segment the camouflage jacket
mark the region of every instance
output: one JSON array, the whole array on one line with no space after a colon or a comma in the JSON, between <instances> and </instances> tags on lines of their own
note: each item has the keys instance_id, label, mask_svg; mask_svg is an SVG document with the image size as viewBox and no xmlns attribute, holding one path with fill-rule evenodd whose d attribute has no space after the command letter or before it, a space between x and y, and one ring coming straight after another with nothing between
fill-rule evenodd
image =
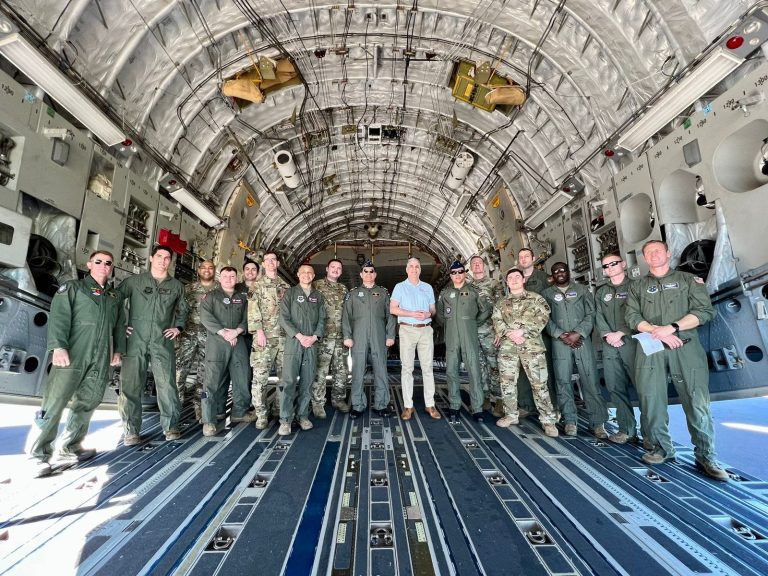
<instances>
[{"instance_id":1,"label":"camouflage jacket","mask_svg":"<svg viewBox=\"0 0 768 576\"><path fill-rule=\"evenodd\" d=\"M342 338L342 332L341 321L344 301L347 293L346 287L339 282L331 282L326 279L322 279L314 282L314 288L321 293L324 299L326 311L325 332L325 338Z\"/></svg>"},{"instance_id":2,"label":"camouflage jacket","mask_svg":"<svg viewBox=\"0 0 768 576\"><path fill-rule=\"evenodd\" d=\"M495 332L498 337L502 338L502 343L509 342L504 336L507 331L523 329L525 341L524 345L520 347L529 352L544 352L545 348L543 343L542 332L549 319L550 309L544 298L536 293L524 291L522 295L509 295L495 304L492 319Z\"/></svg>"},{"instance_id":3,"label":"camouflage jacket","mask_svg":"<svg viewBox=\"0 0 768 576\"><path fill-rule=\"evenodd\" d=\"M278 276L272 279L265 275L256 282L252 290L248 291L248 331L255 334L259 330L263 330L267 338L276 338L285 335L279 323L279 307L282 299L289 288L288 284Z\"/></svg>"},{"instance_id":4,"label":"camouflage jacket","mask_svg":"<svg viewBox=\"0 0 768 576\"><path fill-rule=\"evenodd\" d=\"M194 326L202 326L200 314L200 304L204 296L220 286L216 280L211 286L207 287L204 286L198 281L192 283L188 284L184 287L184 296L189 310L187 318L187 327Z\"/></svg>"}]
</instances>

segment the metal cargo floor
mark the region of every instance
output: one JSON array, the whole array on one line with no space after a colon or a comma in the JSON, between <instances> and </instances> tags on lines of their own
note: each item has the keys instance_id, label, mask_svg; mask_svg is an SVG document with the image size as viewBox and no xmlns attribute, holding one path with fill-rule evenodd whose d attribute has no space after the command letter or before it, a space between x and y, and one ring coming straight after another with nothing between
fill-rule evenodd
<instances>
[{"instance_id":1,"label":"metal cargo floor","mask_svg":"<svg viewBox=\"0 0 768 576\"><path fill-rule=\"evenodd\" d=\"M310 431L279 438L275 424L262 432L244 423L205 439L198 424L186 428L181 441L163 442L156 413L145 416L145 444L100 454L96 459L47 479L0 486L4 504L0 519L0 574L38 574L43 570L57 574L330 575L535 574L768 574L768 483L729 469L734 480L726 484L710 481L694 471L691 451L680 449L677 461L649 469L640 462L641 447L611 445L584 434L583 425L577 438L546 438L533 418L507 430L496 427L490 415L484 424L475 423L464 409L459 424L431 420L420 407L410 422L368 414L356 420L332 411ZM391 376L396 408L401 409L398 380ZM445 397L438 395L437 406L445 416Z\"/></svg>"}]
</instances>

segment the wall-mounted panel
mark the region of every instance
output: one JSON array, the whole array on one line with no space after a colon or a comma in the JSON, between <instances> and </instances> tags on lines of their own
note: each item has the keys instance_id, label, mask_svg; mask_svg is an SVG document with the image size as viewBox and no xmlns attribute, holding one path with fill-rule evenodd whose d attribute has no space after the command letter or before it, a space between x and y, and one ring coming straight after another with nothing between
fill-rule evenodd
<instances>
[{"instance_id":1,"label":"wall-mounted panel","mask_svg":"<svg viewBox=\"0 0 768 576\"><path fill-rule=\"evenodd\" d=\"M488 267L494 269L498 267L499 271L491 273L493 278L500 278L504 271L515 265L518 251L525 243L519 227L521 215L517 205L510 192L505 186L501 186L485 203L485 212L491 223L494 231L495 237L490 240L495 248L499 250L501 259L498 265L487 261Z\"/></svg>"},{"instance_id":2,"label":"wall-mounted panel","mask_svg":"<svg viewBox=\"0 0 768 576\"><path fill-rule=\"evenodd\" d=\"M83 211L83 216L79 227L75 255L76 266L84 271L90 254L97 249L107 250L113 254L116 266L120 266L121 250L124 241L125 225L125 218L122 211L117 209L110 200L105 199L89 191L86 195Z\"/></svg>"},{"instance_id":3,"label":"wall-mounted panel","mask_svg":"<svg viewBox=\"0 0 768 576\"><path fill-rule=\"evenodd\" d=\"M259 211L259 205L256 194L245 180L241 180L240 184L235 188L224 213L228 217L227 227L218 234L216 245L216 260L218 266L231 265L238 268L242 267L243 262L248 243L248 236L252 223Z\"/></svg>"}]
</instances>

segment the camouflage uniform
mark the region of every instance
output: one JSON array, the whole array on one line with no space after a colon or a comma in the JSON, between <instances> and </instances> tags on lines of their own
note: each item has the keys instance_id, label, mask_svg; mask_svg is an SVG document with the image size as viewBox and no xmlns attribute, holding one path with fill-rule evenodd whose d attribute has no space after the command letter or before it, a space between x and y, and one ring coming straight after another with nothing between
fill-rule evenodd
<instances>
[{"instance_id":1,"label":"camouflage uniform","mask_svg":"<svg viewBox=\"0 0 768 576\"><path fill-rule=\"evenodd\" d=\"M339 282L331 282L326 279L321 279L314 283L315 289L323 295L326 309L325 336L318 344L317 357L316 377L312 387L312 407L321 407L325 404L326 384L326 377L332 367L333 374L331 398L334 403L345 401L348 370L347 365L348 350L344 347L341 324L343 306L347 291L346 287Z\"/></svg>"},{"instance_id":2,"label":"camouflage uniform","mask_svg":"<svg viewBox=\"0 0 768 576\"><path fill-rule=\"evenodd\" d=\"M603 372L606 385L611 394L615 406L619 431L631 437L637 436L636 423L630 397L630 388L635 382L634 369L637 341L631 337L631 330L627 325L625 319L625 306L631 280L627 277L618 285L613 285L610 281L597 288L595 296L596 310L596 327L603 341L602 348ZM623 345L616 348L605 342L604 338L608 333L619 331L624 332ZM642 425L644 432L646 426Z\"/></svg>"},{"instance_id":3,"label":"camouflage uniform","mask_svg":"<svg viewBox=\"0 0 768 576\"><path fill-rule=\"evenodd\" d=\"M272 279L265 275L256 282L248 294L248 331L254 335L251 357L251 364L253 368L252 395L252 400L257 416L266 417L268 412L266 402L268 379L271 368L275 363L279 382L282 375L283 356L285 343L285 334L279 323L279 309L280 303L289 286L279 275ZM266 347L258 347L256 334L259 329L264 331L267 341ZM275 392L274 399L273 413L279 414L279 397Z\"/></svg>"},{"instance_id":4,"label":"camouflage uniform","mask_svg":"<svg viewBox=\"0 0 768 576\"><path fill-rule=\"evenodd\" d=\"M201 301L206 294L219 287L218 281L207 287L197 281L185 286L184 292L189 311L186 324L183 331L176 342L176 382L180 401L184 403L187 399L192 401L197 421L201 416L201 397L203 388L205 371L205 351L207 331L201 322L199 309ZM194 371L195 377L191 383L187 381L190 371Z\"/></svg>"},{"instance_id":5,"label":"camouflage uniform","mask_svg":"<svg viewBox=\"0 0 768 576\"><path fill-rule=\"evenodd\" d=\"M519 374L518 383L518 404L520 408L530 412L535 412L535 403L533 398L531 386L526 373L524 371ZM548 378L547 382L552 404L556 406L557 402L556 386L554 380L554 371L552 363L552 341L548 334L544 331L542 337L546 351L545 354L547 366ZM535 293L542 295L544 290L550 286L547 273L535 267L530 276L525 278L525 291Z\"/></svg>"},{"instance_id":6,"label":"camouflage uniform","mask_svg":"<svg viewBox=\"0 0 768 576\"><path fill-rule=\"evenodd\" d=\"M492 320L495 333L501 340L498 356L501 393L505 414L514 417L518 417L517 384L521 363L533 391L533 397L542 424L554 424L556 420L555 412L548 392L547 381L548 376L542 332L549 319L550 309L543 297L535 293L525 291L520 295L510 295L496 303L493 311ZM517 345L505 336L506 331L523 329L525 341L522 345Z\"/></svg>"},{"instance_id":7,"label":"camouflage uniform","mask_svg":"<svg viewBox=\"0 0 768 576\"><path fill-rule=\"evenodd\" d=\"M478 327L478 337L480 345L480 361L482 384L482 388L491 401L502 397L499 383L499 371L497 359L497 349L494 343L495 337L492 319L490 317ZM473 279L470 283L488 303L491 307L504 297L504 290L502 284L486 275L481 280Z\"/></svg>"}]
</instances>

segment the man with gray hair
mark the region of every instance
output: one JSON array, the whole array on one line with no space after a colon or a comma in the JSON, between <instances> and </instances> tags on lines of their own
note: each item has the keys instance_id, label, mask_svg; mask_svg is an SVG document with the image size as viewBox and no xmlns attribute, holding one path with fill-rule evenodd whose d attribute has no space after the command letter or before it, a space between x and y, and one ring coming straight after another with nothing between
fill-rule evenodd
<instances>
[{"instance_id":1,"label":"man with gray hair","mask_svg":"<svg viewBox=\"0 0 768 576\"><path fill-rule=\"evenodd\" d=\"M418 258L410 258L407 262L406 270L408 278L395 286L390 302L390 313L398 318L400 337L400 356L402 367L401 378L404 409L401 418L408 421L414 413L413 402L413 374L415 357L418 352L424 389L424 399L427 413L434 418L439 418L439 414L434 404L435 385L432 366L434 349L432 319L436 312L434 292L430 285L420 280L421 266Z\"/></svg>"}]
</instances>

